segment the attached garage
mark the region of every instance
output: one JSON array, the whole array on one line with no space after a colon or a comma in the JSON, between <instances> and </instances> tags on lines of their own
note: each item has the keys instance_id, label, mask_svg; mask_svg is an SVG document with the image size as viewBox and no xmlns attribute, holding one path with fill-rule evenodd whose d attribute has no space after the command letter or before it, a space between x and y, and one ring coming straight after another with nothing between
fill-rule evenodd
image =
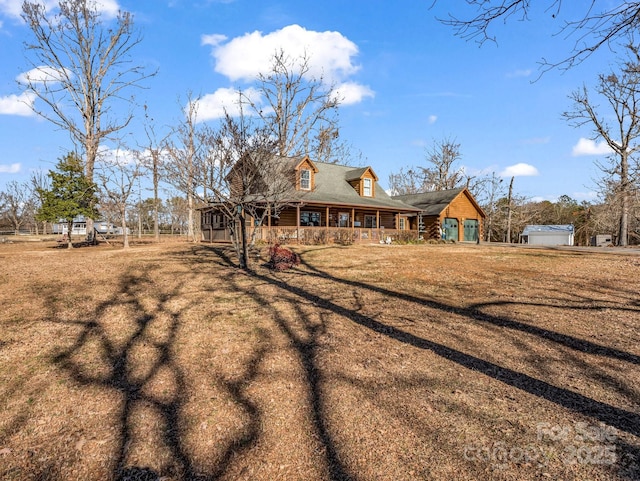
<instances>
[{"instance_id":1,"label":"attached garage","mask_svg":"<svg viewBox=\"0 0 640 481\"><path fill-rule=\"evenodd\" d=\"M420 235L425 239L439 239L452 240L466 242L477 242L482 236L483 222L486 216L484 212L468 189L464 188L396 196L392 198L421 209L420 218Z\"/></svg>"}]
</instances>

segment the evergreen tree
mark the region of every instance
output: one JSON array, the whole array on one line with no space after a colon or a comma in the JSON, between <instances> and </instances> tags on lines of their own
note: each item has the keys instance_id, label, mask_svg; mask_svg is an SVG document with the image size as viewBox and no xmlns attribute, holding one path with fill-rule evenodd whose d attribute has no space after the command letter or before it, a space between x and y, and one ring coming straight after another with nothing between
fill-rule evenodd
<instances>
[{"instance_id":1,"label":"evergreen tree","mask_svg":"<svg viewBox=\"0 0 640 481\"><path fill-rule=\"evenodd\" d=\"M68 248L72 248L71 234L73 225L73 219L78 216L82 216L94 218L98 215L95 206L97 202L96 192L98 187L93 183L89 181L85 175L82 160L74 153L69 153L57 162L55 171L49 171L50 189L38 189L38 193L43 202L37 214L38 221L45 221L56 222L63 218L68 225L67 236Z\"/></svg>"}]
</instances>

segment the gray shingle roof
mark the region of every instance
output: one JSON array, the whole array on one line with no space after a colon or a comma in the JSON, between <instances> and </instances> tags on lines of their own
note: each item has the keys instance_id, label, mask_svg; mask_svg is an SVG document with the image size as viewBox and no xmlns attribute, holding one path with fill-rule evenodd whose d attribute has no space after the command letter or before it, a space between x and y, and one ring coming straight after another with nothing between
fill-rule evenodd
<instances>
[{"instance_id":1,"label":"gray shingle roof","mask_svg":"<svg viewBox=\"0 0 640 481\"><path fill-rule=\"evenodd\" d=\"M349 184L349 180L358 179L368 168L355 169L351 166L347 166L318 162L314 162L319 171L315 174L315 189L311 191L296 191L296 200L329 204L352 205L365 207L378 208L417 212L416 208L401 201L391 198L377 182L375 182L374 191L375 197L361 197L357 191Z\"/></svg>"},{"instance_id":2,"label":"gray shingle roof","mask_svg":"<svg viewBox=\"0 0 640 481\"><path fill-rule=\"evenodd\" d=\"M465 188L458 188L456 189L452 189L440 191L394 196L393 199L397 200L416 207L422 210L423 214L428 215L439 215Z\"/></svg>"},{"instance_id":3,"label":"gray shingle roof","mask_svg":"<svg viewBox=\"0 0 640 481\"><path fill-rule=\"evenodd\" d=\"M546 233L574 233L574 227L571 223L566 225L526 225L523 231L523 235L527 235L533 232Z\"/></svg>"}]
</instances>

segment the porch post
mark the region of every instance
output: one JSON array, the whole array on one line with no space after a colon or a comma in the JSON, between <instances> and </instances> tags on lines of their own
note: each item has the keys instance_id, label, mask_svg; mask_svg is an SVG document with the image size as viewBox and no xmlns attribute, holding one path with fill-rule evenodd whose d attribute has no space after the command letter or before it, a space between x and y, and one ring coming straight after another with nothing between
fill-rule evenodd
<instances>
[{"instance_id":1,"label":"porch post","mask_svg":"<svg viewBox=\"0 0 640 481\"><path fill-rule=\"evenodd\" d=\"M355 210L353 207L351 210L351 221L352 233L352 237L355 233Z\"/></svg>"},{"instance_id":2,"label":"porch post","mask_svg":"<svg viewBox=\"0 0 640 481\"><path fill-rule=\"evenodd\" d=\"M300 204L296 204L296 237L298 245L300 242L300 238L299 240L300 234Z\"/></svg>"},{"instance_id":3,"label":"porch post","mask_svg":"<svg viewBox=\"0 0 640 481\"><path fill-rule=\"evenodd\" d=\"M380 211L378 210L376 210L376 228L378 235L377 234L378 240L379 242L380 238Z\"/></svg>"},{"instance_id":4,"label":"porch post","mask_svg":"<svg viewBox=\"0 0 640 481\"><path fill-rule=\"evenodd\" d=\"M269 202L267 205L267 228L266 237L264 234L264 226L261 226L261 232L263 233L262 240L266 240L270 245L271 241L271 206Z\"/></svg>"},{"instance_id":5,"label":"porch post","mask_svg":"<svg viewBox=\"0 0 640 481\"><path fill-rule=\"evenodd\" d=\"M329 222L330 216L329 218L330 212L329 206L327 206L326 209L325 217L326 237L326 241L325 241L328 245L329 241Z\"/></svg>"}]
</instances>

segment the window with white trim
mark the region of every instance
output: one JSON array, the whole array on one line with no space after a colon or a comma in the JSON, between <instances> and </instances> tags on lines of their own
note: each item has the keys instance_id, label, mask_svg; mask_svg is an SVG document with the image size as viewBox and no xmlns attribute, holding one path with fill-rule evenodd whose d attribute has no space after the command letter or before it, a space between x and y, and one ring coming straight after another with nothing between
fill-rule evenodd
<instances>
[{"instance_id":1,"label":"window with white trim","mask_svg":"<svg viewBox=\"0 0 640 481\"><path fill-rule=\"evenodd\" d=\"M399 230L405 230L406 228L406 220L404 217L400 217L399 220Z\"/></svg>"},{"instance_id":2,"label":"window with white trim","mask_svg":"<svg viewBox=\"0 0 640 481\"><path fill-rule=\"evenodd\" d=\"M368 178L364 178L363 181L363 196L367 197L371 197L372 195L372 179Z\"/></svg>"},{"instance_id":3,"label":"window with white trim","mask_svg":"<svg viewBox=\"0 0 640 481\"><path fill-rule=\"evenodd\" d=\"M300 172L300 189L303 190L311 190L311 171L307 169L301 169Z\"/></svg>"}]
</instances>

